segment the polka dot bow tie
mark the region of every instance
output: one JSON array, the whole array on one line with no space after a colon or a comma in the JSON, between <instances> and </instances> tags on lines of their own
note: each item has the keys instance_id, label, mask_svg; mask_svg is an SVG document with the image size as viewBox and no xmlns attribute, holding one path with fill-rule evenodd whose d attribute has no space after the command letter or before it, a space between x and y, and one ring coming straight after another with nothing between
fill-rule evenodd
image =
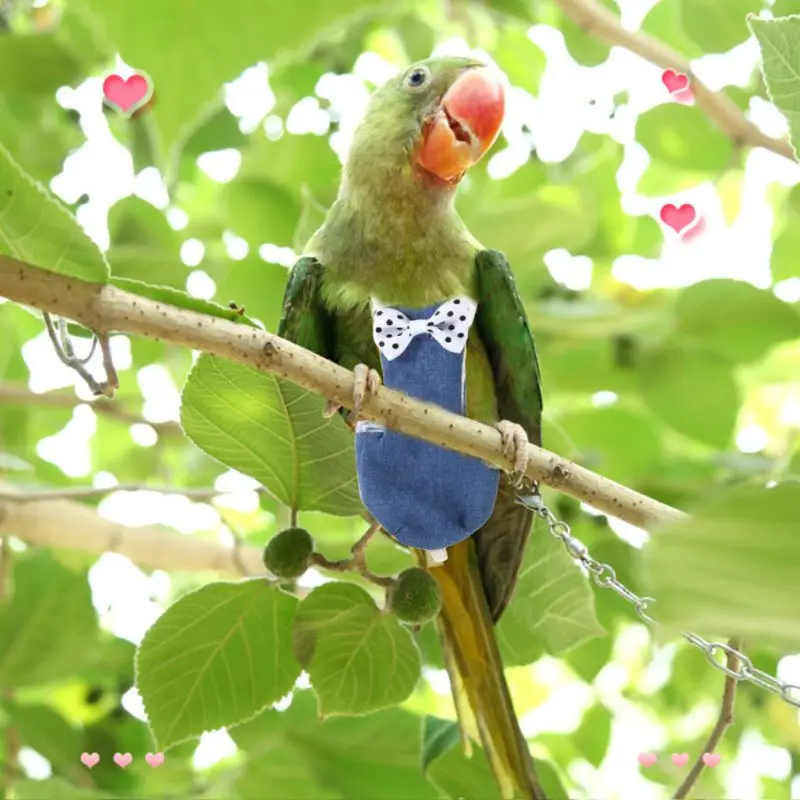
<instances>
[{"instance_id":1,"label":"polka dot bow tie","mask_svg":"<svg viewBox=\"0 0 800 800\"><path fill-rule=\"evenodd\" d=\"M457 297L442 304L429 318L411 320L402 312L373 301L373 338L381 353L386 359L391 361L401 355L415 336L429 334L446 350L453 353L461 353L466 345L469 329L474 319L477 306L474 301L466 297Z\"/></svg>"}]
</instances>

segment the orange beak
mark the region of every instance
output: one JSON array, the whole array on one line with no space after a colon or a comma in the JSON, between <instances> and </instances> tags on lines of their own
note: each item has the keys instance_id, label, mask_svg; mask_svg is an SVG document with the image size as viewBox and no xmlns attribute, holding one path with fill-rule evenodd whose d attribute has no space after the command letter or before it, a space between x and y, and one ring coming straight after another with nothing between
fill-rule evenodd
<instances>
[{"instance_id":1,"label":"orange beak","mask_svg":"<svg viewBox=\"0 0 800 800\"><path fill-rule=\"evenodd\" d=\"M503 120L505 108L505 97L503 84L488 68L473 68L461 75L443 96L439 109L427 122L423 130L421 143L416 153L416 163L427 172L444 182L457 183L468 168L476 164L495 142Z\"/></svg>"}]
</instances>

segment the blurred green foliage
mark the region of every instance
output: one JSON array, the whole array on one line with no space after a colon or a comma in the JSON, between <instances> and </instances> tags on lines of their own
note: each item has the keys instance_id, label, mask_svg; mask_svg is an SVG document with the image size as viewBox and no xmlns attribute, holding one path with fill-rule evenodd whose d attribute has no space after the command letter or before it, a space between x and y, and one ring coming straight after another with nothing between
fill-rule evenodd
<instances>
[{"instance_id":1,"label":"blurred green foliage","mask_svg":"<svg viewBox=\"0 0 800 800\"><path fill-rule=\"evenodd\" d=\"M590 67L607 61L610 47L569 19L557 2L521 0L311 0L293 4L247 0L189 5L152 0L14 0L0 4L0 252L67 275L111 284L154 299L275 331L287 272L274 248L300 249L336 195L340 164L328 136L283 131L290 112L303 98L316 97L323 75L351 73L361 52L374 51L398 68L455 35L488 52L516 86L535 97L550 65L526 30L534 23L556 27L576 63ZM622 255L658 259L663 237L652 217L625 214L616 182L624 147L613 138L586 131L562 163L544 163L535 152L507 178L490 180L487 159L464 181L458 210L479 240L507 253L538 341L546 397L545 444L550 449L669 504L699 511L696 520L655 537L642 557L601 518L547 489L544 498L631 591L656 596L670 635L696 623L710 636L744 632L754 665L774 674L780 655L798 649L796 563L800 474L800 309L766 289L724 277L676 290L637 290L613 277L612 263ZM121 698L134 684L134 645L101 627L88 582L93 556L32 548L13 553L0 609L0 767L7 798L193 797L284 798L488 798L496 791L480 750L468 761L455 743L453 705L424 678L444 666L435 628L407 629L380 612L375 587L353 574L294 598L256 577L239 583L208 583L208 575L172 573L170 609L150 628L138 652L135 669L152 730L122 707ZM89 444L91 472L109 471L122 483L206 488L230 467L259 480L268 489L254 512L219 510L244 543L261 546L288 522L290 505L328 559L342 559L363 530L349 439L341 420L322 421L321 400L270 376L155 341L134 339L113 414L100 414ZM696 650L678 643L662 688L653 692L644 678L653 642L634 655L624 643L637 617L620 597L592 586L557 543L536 527L515 598L497 630L519 716L544 705L552 690L536 668L555 656L592 697L575 730L531 738L550 797L595 796L584 766L601 767L609 752L615 715L597 681L607 663L623 664L627 677L620 693L664 726L665 751L699 753L707 731L683 724L686 717L721 694L721 677ZM105 254L83 234L69 210L29 178L48 184L85 139L79 115L55 102L55 91L113 71L116 54L154 78L155 102L126 122L106 112L109 133L130 152L135 171L157 167L186 227L171 224L165 211L132 194L111 206ZM76 401L18 400L35 371L21 349L41 333L41 322L25 308L0 304L0 482L65 490L90 480L67 476L37 445L69 424ZM639 116L635 137L652 159L637 188L645 196L658 197L712 180L727 214L735 216L743 189L742 152L695 107L665 102ZM689 57L726 52L748 37L746 14L760 12L761 0L659 0L644 18L643 30ZM800 121L800 19L751 22L767 72L726 90L741 109L768 95L786 116L796 148ZM777 698L747 684L740 688L735 725L719 748L726 765L705 772L699 795L724 797L723 771L752 731L791 753L793 775L800 774L798 716ZM131 421L145 421L144 373L157 364L183 392L182 429L156 424L157 442L144 448L130 432ZM268 63L274 128L243 127L225 105L223 87L259 60ZM774 241L770 266L773 283L799 277L800 189L773 191ZM554 280L542 259L556 248L593 259L592 287L574 292ZM203 731L225 726L239 750L208 769L192 766L196 740ZM191 238L206 250L199 267L215 284L211 300L190 296L181 248ZM218 183L198 167L199 155L229 149L240 151L241 166L233 180ZM384 538L369 545L369 568L392 574L412 564L408 554ZM52 776L39 782L22 775L15 755L21 745L47 758ZM747 425L763 428L768 441L757 453L737 450L737 436ZM315 690L297 689L288 711L271 710L303 668ZM763 777L763 796L789 797L789 781ZM677 783L674 771L657 766L646 777L668 791ZM250 246L245 256L233 258L222 236L233 232ZM165 764L152 770L142 757L158 747L170 748ZM103 756L91 772L78 763L83 751ZM125 771L111 763L115 751L135 755ZM775 14L791 13L793 0L776 0Z\"/></svg>"}]
</instances>

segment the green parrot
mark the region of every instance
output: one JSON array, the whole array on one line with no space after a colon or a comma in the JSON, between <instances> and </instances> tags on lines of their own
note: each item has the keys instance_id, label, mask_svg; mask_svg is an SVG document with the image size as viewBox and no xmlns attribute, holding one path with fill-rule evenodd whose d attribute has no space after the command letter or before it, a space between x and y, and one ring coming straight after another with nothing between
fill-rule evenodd
<instances>
[{"instance_id":1,"label":"green parrot","mask_svg":"<svg viewBox=\"0 0 800 800\"><path fill-rule=\"evenodd\" d=\"M373 337L372 298L385 305L424 308L462 294L478 303L466 346L466 415L499 428L506 456L515 464L513 475L501 475L493 511L487 522L470 537L447 549L447 560L437 565L420 549L416 559L438 579L444 604L438 623L465 746L473 739L483 744L503 797L544 798L526 742L517 723L493 629L512 596L532 523L532 511L516 502L527 460L527 442L541 443L542 392L534 340L507 261L500 252L485 249L468 230L453 207L457 186L468 169L480 160L496 140L504 115L504 91L501 77L479 61L444 56L417 63L375 91L352 141L336 200L290 273L277 334L355 372L354 418L365 398L381 385L381 359Z\"/></svg>"}]
</instances>

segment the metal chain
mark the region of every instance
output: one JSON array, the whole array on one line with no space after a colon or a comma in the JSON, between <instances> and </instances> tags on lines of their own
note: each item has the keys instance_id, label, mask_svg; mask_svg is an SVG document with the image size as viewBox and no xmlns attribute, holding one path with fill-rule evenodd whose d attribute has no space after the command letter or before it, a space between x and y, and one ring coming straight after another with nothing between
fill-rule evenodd
<instances>
[{"instance_id":1,"label":"metal chain","mask_svg":"<svg viewBox=\"0 0 800 800\"><path fill-rule=\"evenodd\" d=\"M640 597L623 585L618 579L612 566L599 562L591 557L586 547L572 535L570 526L556 517L545 504L541 496L537 493L517 497L517 501L546 521L550 534L564 545L570 556L587 570L595 584L602 588L609 588L634 606L639 617L647 624L655 628L659 624L645 612L656 601L649 597ZM727 676L738 681L748 681L769 691L795 707L800 708L800 685L786 683L754 666L749 658L743 653L723 642L709 642L695 633L683 632L683 638L703 651L710 664ZM739 660L739 671L734 671L715 659L717 652L734 656Z\"/></svg>"}]
</instances>

